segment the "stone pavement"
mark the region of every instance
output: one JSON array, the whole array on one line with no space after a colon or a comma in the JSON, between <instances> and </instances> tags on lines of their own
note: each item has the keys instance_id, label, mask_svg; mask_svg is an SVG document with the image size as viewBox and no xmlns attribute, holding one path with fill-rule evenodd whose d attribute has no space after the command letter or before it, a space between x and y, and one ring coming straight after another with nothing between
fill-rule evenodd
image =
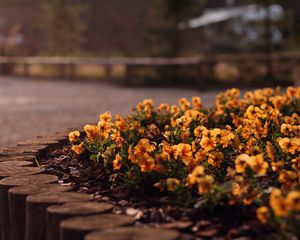
<instances>
[{"instance_id":1,"label":"stone pavement","mask_svg":"<svg viewBox=\"0 0 300 240\"><path fill-rule=\"evenodd\" d=\"M196 89L168 88L127 88L106 83L86 82L72 82L53 80L43 80L19 79L11 77L4 77L0 76L0 147L6 147L27 139L32 138L40 134L45 134L75 126L96 122L99 114L109 110L114 114L118 113L124 115L130 111L131 107L136 105L140 101L146 98L152 98L157 105L159 102L176 103L179 98L184 97L189 98L196 95L201 96L205 106L211 106L218 91L201 92Z\"/></svg>"}]
</instances>

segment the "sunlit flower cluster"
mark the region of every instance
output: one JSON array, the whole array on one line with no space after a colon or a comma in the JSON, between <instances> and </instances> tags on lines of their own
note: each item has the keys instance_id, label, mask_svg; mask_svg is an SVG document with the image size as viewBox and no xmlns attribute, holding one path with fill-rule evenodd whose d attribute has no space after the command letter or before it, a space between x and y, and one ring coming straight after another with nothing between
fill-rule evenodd
<instances>
[{"instance_id":1,"label":"sunlit flower cluster","mask_svg":"<svg viewBox=\"0 0 300 240\"><path fill-rule=\"evenodd\" d=\"M269 88L246 92L242 98L238 89L232 89L217 95L215 106L211 108L204 108L200 97L193 97L190 101L185 98L180 99L177 106L164 103L155 108L153 100L147 99L138 104L133 110L133 114L123 117L117 114L114 119L109 112L101 114L97 125L86 125L82 133L75 131L70 133L69 139L72 143L72 149L77 154L87 153L90 158L100 163L114 174L122 176L123 181L141 181L137 184L142 186L144 182L151 183L155 190L168 193L185 190L192 196L201 196L215 205L222 203L229 205L251 206L256 209L256 215L259 221L264 224L276 220L296 219L299 223L300 212L300 88L290 87L285 91Z\"/></svg>"}]
</instances>

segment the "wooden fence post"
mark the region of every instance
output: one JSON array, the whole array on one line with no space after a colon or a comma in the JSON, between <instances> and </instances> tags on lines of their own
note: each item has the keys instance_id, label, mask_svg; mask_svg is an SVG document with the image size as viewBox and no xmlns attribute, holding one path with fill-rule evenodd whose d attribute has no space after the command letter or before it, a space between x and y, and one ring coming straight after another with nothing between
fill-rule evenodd
<instances>
[{"instance_id":1,"label":"wooden fence post","mask_svg":"<svg viewBox=\"0 0 300 240\"><path fill-rule=\"evenodd\" d=\"M28 78L30 75L30 65L28 63L24 63L23 66L23 77Z\"/></svg>"},{"instance_id":2,"label":"wooden fence post","mask_svg":"<svg viewBox=\"0 0 300 240\"><path fill-rule=\"evenodd\" d=\"M294 66L293 71L293 84L295 87L299 87L300 85L300 64L299 66L298 64Z\"/></svg>"},{"instance_id":3,"label":"wooden fence post","mask_svg":"<svg viewBox=\"0 0 300 240\"><path fill-rule=\"evenodd\" d=\"M105 73L105 80L110 80L112 77L112 66L110 65L104 65Z\"/></svg>"}]
</instances>

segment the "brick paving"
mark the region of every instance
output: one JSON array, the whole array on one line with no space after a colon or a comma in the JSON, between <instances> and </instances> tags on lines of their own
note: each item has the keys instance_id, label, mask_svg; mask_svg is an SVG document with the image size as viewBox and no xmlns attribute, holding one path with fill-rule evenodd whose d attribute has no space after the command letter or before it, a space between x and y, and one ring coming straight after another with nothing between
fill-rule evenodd
<instances>
[{"instance_id":1,"label":"brick paving","mask_svg":"<svg viewBox=\"0 0 300 240\"><path fill-rule=\"evenodd\" d=\"M100 113L107 111L114 113L127 114L136 103L146 98L152 98L157 104L161 102L176 103L179 98L184 97L189 98L196 95L201 96L205 106L211 105L218 91L202 92L196 89L172 88L128 88L107 83L85 82L72 82L53 80L40 80L24 79L9 77L0 77L0 147L5 147L27 139L32 138L40 134L46 134L58 130L63 130L67 128L81 125L88 123L96 122Z\"/></svg>"}]
</instances>

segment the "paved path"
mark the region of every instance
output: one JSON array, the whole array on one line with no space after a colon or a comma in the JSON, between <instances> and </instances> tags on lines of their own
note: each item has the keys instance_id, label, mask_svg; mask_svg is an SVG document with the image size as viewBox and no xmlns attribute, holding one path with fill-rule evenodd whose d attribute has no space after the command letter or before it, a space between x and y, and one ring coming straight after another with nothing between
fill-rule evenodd
<instances>
[{"instance_id":1,"label":"paved path","mask_svg":"<svg viewBox=\"0 0 300 240\"><path fill-rule=\"evenodd\" d=\"M152 98L157 104L161 102L176 103L180 97L191 97L195 95L201 96L206 106L211 105L217 92L200 92L195 89L141 88L126 88L119 86L111 85L104 83L65 82L56 80L43 80L17 79L9 77L0 77L0 147L5 147L38 135L52 132L97 121L99 114L105 111L110 111L114 113L126 114L130 111L131 107L136 105L136 103L146 98Z\"/></svg>"}]
</instances>

